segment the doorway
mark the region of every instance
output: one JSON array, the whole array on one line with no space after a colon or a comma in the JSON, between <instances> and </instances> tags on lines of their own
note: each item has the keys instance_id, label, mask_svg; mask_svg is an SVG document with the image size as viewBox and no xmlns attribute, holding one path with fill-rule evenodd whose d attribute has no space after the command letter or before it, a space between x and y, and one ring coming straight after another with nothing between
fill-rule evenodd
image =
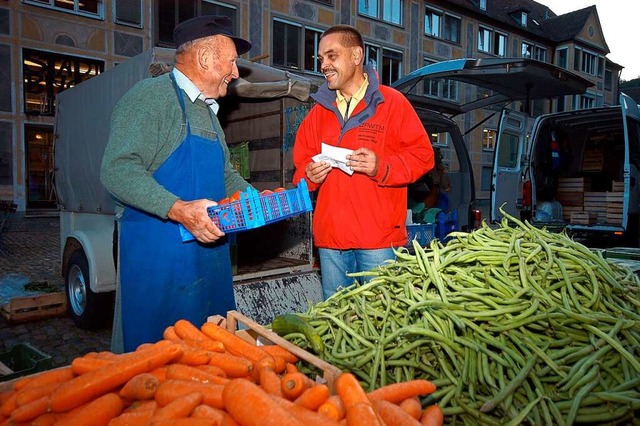
<instances>
[{"instance_id":1,"label":"doorway","mask_svg":"<svg viewBox=\"0 0 640 426\"><path fill-rule=\"evenodd\" d=\"M26 170L26 210L44 210L57 209L56 193L54 183L53 129L51 126L25 125Z\"/></svg>"}]
</instances>

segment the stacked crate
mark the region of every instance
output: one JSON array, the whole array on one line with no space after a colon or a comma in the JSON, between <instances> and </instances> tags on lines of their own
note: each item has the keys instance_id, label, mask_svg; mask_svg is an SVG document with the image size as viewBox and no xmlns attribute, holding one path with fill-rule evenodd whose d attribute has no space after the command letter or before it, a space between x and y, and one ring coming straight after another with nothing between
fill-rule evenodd
<instances>
[{"instance_id":1,"label":"stacked crate","mask_svg":"<svg viewBox=\"0 0 640 426\"><path fill-rule=\"evenodd\" d=\"M593 192L589 191L584 193L584 208L585 212L590 212L594 217L596 222L602 223L606 222L607 204L607 192Z\"/></svg>"},{"instance_id":2,"label":"stacked crate","mask_svg":"<svg viewBox=\"0 0 640 426\"><path fill-rule=\"evenodd\" d=\"M586 191L590 191L591 183L589 178L581 177L577 178L558 178L558 186L556 194L556 200L563 206L563 219L567 221L571 221L571 215L575 212L582 212L584 209L584 195Z\"/></svg>"},{"instance_id":3,"label":"stacked crate","mask_svg":"<svg viewBox=\"0 0 640 426\"><path fill-rule=\"evenodd\" d=\"M606 222L611 225L621 225L623 216L623 204L624 186L624 182L614 181L612 184L612 191L606 193L607 206L606 207Z\"/></svg>"}]
</instances>

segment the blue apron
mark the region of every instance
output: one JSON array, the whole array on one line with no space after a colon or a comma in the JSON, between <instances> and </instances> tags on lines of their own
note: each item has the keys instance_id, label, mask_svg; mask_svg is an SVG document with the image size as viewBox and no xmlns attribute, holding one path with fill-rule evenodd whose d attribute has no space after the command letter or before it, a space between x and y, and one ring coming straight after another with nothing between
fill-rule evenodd
<instances>
[{"instance_id":1,"label":"blue apron","mask_svg":"<svg viewBox=\"0 0 640 426\"><path fill-rule=\"evenodd\" d=\"M183 243L178 224L169 220L164 220L131 207L125 207L121 221L120 254L120 281L122 326L124 351L132 351L141 343L159 341L165 328L180 319L187 319L197 326L205 322L209 315L218 314L225 315L227 311L235 308L229 246L226 241L215 244L202 244L196 241ZM224 153L218 138L212 139L192 134L186 111L183 93L174 81L174 86L178 94L185 119L187 132L186 137L179 146L154 173L155 180L169 191L185 201L207 198L217 200L225 197L224 176Z\"/></svg>"}]
</instances>

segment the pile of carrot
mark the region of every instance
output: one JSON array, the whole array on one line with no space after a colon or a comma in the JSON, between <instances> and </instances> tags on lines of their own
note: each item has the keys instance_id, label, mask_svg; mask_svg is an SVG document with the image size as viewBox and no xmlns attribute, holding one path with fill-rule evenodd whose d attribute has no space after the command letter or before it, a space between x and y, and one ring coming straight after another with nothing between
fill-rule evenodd
<instances>
[{"instance_id":1,"label":"pile of carrot","mask_svg":"<svg viewBox=\"0 0 640 426\"><path fill-rule=\"evenodd\" d=\"M325 383L318 383L297 369L298 357L280 346L256 346L215 323L205 323L199 328L184 319L165 329L162 341L142 345L130 353L93 352L74 359L70 366L47 371L15 380L10 389L0 393L0 426L43 425L79 426L198 425L286 426L291 425L402 426L443 425L443 412L436 404L423 409L419 397L433 393L437 388L428 380L413 380L384 386L366 393L354 375L345 371L335 379L333 393Z\"/></svg>"}]
</instances>

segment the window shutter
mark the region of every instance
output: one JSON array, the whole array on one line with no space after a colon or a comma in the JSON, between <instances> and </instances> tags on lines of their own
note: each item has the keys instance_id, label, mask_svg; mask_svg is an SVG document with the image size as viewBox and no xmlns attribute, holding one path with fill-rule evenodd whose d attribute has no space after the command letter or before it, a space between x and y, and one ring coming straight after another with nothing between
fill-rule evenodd
<instances>
[{"instance_id":1,"label":"window shutter","mask_svg":"<svg viewBox=\"0 0 640 426\"><path fill-rule=\"evenodd\" d=\"M142 15L141 0L116 0L116 9L115 14L117 23L121 23L126 24L140 26L142 25Z\"/></svg>"}]
</instances>

